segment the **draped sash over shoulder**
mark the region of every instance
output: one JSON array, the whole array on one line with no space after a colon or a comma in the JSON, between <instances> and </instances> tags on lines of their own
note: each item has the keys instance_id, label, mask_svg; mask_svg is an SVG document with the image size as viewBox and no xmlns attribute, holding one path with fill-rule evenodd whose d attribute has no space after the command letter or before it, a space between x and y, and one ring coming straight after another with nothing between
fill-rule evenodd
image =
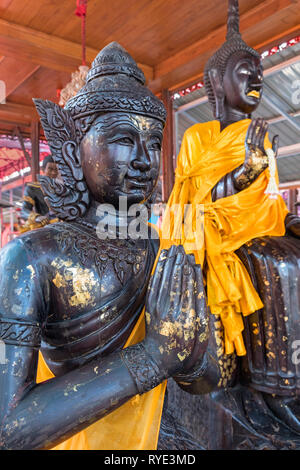
<instances>
[{"instance_id":1,"label":"draped sash over shoulder","mask_svg":"<svg viewBox=\"0 0 300 470\"><path fill-rule=\"evenodd\" d=\"M212 202L211 192L215 185L227 174L243 164L245 157L245 139L251 120L244 120L230 125L221 132L219 121L197 124L186 131L178 158L175 184L169 200L162 228L161 248L167 248L174 243L183 244L187 252L194 253L197 262L206 267L205 274L207 289L208 304L212 313L220 315L225 331L226 354L231 354L235 349L238 355L246 355L242 334L244 327L242 315L246 316L262 308L263 304L253 286L247 271L234 251L256 237L271 236L282 236L285 232L284 220L288 211L282 198L272 199L265 193L269 178L269 169L265 170L248 188L234 195ZM203 230L199 230L198 220L201 213L203 214ZM266 137L265 147L270 149L271 145ZM184 213L184 225L182 215Z\"/></svg>"}]
</instances>

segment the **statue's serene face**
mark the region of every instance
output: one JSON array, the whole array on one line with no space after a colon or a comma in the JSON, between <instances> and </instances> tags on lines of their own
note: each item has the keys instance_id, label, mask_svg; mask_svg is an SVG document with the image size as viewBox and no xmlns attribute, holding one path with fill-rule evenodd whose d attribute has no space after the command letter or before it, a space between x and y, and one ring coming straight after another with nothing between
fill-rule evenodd
<instances>
[{"instance_id":1,"label":"statue's serene face","mask_svg":"<svg viewBox=\"0 0 300 470\"><path fill-rule=\"evenodd\" d=\"M163 125L159 120L130 113L106 113L97 118L81 142L80 147L81 161L85 180L92 195L97 202L111 204L119 208L119 196L127 197L128 205L143 202L151 196L158 179L160 166L160 156L163 133Z\"/></svg>"},{"instance_id":2,"label":"statue's serene face","mask_svg":"<svg viewBox=\"0 0 300 470\"><path fill-rule=\"evenodd\" d=\"M263 71L260 59L250 54L250 53L241 51L232 55L227 64L225 74L223 80L223 84L225 96L225 105L250 115L258 106L261 100L263 81Z\"/></svg>"}]
</instances>

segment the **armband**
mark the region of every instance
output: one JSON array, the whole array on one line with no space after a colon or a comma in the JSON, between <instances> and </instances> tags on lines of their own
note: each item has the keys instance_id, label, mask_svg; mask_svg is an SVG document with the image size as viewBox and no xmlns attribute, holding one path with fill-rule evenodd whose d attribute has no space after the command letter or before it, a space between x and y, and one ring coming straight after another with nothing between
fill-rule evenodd
<instances>
[{"instance_id":1,"label":"armband","mask_svg":"<svg viewBox=\"0 0 300 470\"><path fill-rule=\"evenodd\" d=\"M142 343L138 344L127 348L121 351L121 359L129 371L136 384L139 394L142 394L151 390L168 378L168 374L160 368L148 353Z\"/></svg>"},{"instance_id":2,"label":"armband","mask_svg":"<svg viewBox=\"0 0 300 470\"><path fill-rule=\"evenodd\" d=\"M9 344L20 346L26 346L39 348L41 343L41 327L39 323L23 322L11 319L0 318L0 338L4 343Z\"/></svg>"}]
</instances>

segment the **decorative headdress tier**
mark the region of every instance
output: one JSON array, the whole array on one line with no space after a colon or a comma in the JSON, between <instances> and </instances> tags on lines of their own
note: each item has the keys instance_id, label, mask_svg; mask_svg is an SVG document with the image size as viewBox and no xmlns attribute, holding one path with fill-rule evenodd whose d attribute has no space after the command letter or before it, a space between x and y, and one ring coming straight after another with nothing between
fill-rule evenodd
<instances>
[{"instance_id":1,"label":"decorative headdress tier","mask_svg":"<svg viewBox=\"0 0 300 470\"><path fill-rule=\"evenodd\" d=\"M99 112L131 112L157 118L165 124L166 116L166 111L163 103L145 86L145 78L143 73L132 58L125 49L116 42L112 42L103 49L99 53L93 62L90 70L87 75L86 84L78 93L75 97L71 98L66 104L65 108L71 115L74 120Z\"/></svg>"},{"instance_id":2,"label":"decorative headdress tier","mask_svg":"<svg viewBox=\"0 0 300 470\"><path fill-rule=\"evenodd\" d=\"M205 86L209 100L215 108L215 98L209 75L212 69L217 69L220 75L221 80L223 80L228 60L234 54L241 51L247 52L252 55L259 58L260 57L259 53L245 43L241 37L239 17L239 4L238 0L229 0L228 5L227 33L225 42L208 61L205 67L204 78Z\"/></svg>"}]
</instances>

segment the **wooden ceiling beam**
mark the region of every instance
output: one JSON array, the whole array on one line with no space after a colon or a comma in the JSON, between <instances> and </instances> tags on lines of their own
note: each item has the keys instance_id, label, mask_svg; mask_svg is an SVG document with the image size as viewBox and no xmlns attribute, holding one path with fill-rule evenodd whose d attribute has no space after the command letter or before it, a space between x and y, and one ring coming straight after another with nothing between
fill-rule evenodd
<instances>
[{"instance_id":1,"label":"wooden ceiling beam","mask_svg":"<svg viewBox=\"0 0 300 470\"><path fill-rule=\"evenodd\" d=\"M0 20L0 39L1 55L18 58L55 70L65 71L70 73L77 69L81 63L82 49L81 44L76 43L23 26L1 19ZM147 64L137 63L143 71L148 82L153 79L153 68ZM87 46L86 53L87 63L91 63L98 53L101 47L98 50Z\"/></svg>"},{"instance_id":2,"label":"wooden ceiling beam","mask_svg":"<svg viewBox=\"0 0 300 470\"><path fill-rule=\"evenodd\" d=\"M0 117L0 134L2 131L2 129L6 129L11 127L15 128L17 126L21 127L23 130L23 128L27 128L30 129L30 125L31 125L29 121L25 122L16 121L8 119L9 120L2 119L2 117Z\"/></svg>"},{"instance_id":3,"label":"wooden ceiling beam","mask_svg":"<svg viewBox=\"0 0 300 470\"><path fill-rule=\"evenodd\" d=\"M167 86L170 90L180 86L184 83L191 82L194 78L199 76L203 71L206 60L212 55L212 53L222 45L226 37L227 25L225 24L210 33L210 34L199 40L155 66L154 71L154 79L150 86L155 93ZM278 12L294 5L296 0L266 0L241 15L241 32L246 31ZM257 47L253 43L252 47ZM270 44L270 37L268 41Z\"/></svg>"},{"instance_id":4,"label":"wooden ceiling beam","mask_svg":"<svg viewBox=\"0 0 300 470\"><path fill-rule=\"evenodd\" d=\"M1 80L3 80L6 86L6 99L21 85L38 70L41 66L25 61L21 61L11 57L5 57L0 63L0 74Z\"/></svg>"},{"instance_id":5,"label":"wooden ceiling beam","mask_svg":"<svg viewBox=\"0 0 300 470\"><path fill-rule=\"evenodd\" d=\"M30 106L14 103L10 103L6 102L5 104L0 104L0 120L9 121L19 123L25 123L39 120L38 114L34 106Z\"/></svg>"}]
</instances>

